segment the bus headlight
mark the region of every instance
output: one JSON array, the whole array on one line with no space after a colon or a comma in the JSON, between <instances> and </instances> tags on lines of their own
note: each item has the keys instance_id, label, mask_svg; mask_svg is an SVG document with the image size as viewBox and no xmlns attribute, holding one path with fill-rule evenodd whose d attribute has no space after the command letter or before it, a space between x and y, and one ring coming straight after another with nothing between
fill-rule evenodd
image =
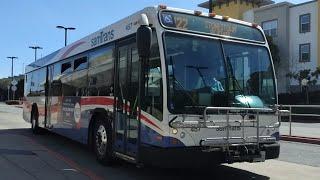
<instances>
[{"instance_id":1,"label":"bus headlight","mask_svg":"<svg viewBox=\"0 0 320 180\"><path fill-rule=\"evenodd\" d=\"M177 134L178 132L178 130L174 128L173 127L172 132L173 134Z\"/></svg>"}]
</instances>

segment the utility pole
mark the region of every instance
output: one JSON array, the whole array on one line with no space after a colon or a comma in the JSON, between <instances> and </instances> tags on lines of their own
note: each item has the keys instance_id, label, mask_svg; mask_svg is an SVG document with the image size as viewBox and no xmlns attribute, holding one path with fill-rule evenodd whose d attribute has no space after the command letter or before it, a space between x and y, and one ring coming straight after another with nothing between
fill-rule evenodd
<instances>
[{"instance_id":1,"label":"utility pole","mask_svg":"<svg viewBox=\"0 0 320 180\"><path fill-rule=\"evenodd\" d=\"M8 57L6 58L11 59L11 66L12 64L11 69L11 78L12 82L11 80L12 83L14 79L13 74L13 61L14 59L18 59L18 57L12 56L10 57ZM14 99L14 90L13 92L13 101ZM11 82L10 85L11 87ZM9 97L8 98L9 100Z\"/></svg>"},{"instance_id":2,"label":"utility pole","mask_svg":"<svg viewBox=\"0 0 320 180\"><path fill-rule=\"evenodd\" d=\"M71 27L57 26L55 27L59 29L64 29L65 33L65 47L67 44L67 31L70 30L74 30L77 28Z\"/></svg>"},{"instance_id":3,"label":"utility pole","mask_svg":"<svg viewBox=\"0 0 320 180\"><path fill-rule=\"evenodd\" d=\"M35 62L37 59L37 49L44 49L42 47L36 46L29 46L29 48L34 49L34 54L35 52L34 58L35 56Z\"/></svg>"}]
</instances>

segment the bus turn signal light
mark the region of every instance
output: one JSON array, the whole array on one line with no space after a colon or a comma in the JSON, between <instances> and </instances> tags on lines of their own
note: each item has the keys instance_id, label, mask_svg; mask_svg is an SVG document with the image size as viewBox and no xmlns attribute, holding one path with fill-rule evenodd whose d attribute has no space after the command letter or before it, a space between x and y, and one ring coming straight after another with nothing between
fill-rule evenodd
<instances>
[{"instance_id":1,"label":"bus turn signal light","mask_svg":"<svg viewBox=\"0 0 320 180\"><path fill-rule=\"evenodd\" d=\"M257 28L258 26L258 24L254 23L252 23L252 27Z\"/></svg>"}]
</instances>

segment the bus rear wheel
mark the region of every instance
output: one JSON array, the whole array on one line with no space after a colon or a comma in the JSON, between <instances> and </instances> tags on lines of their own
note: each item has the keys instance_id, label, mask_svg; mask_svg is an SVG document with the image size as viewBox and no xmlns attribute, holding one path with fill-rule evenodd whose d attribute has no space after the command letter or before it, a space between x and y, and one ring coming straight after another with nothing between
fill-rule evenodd
<instances>
[{"instance_id":1,"label":"bus rear wheel","mask_svg":"<svg viewBox=\"0 0 320 180\"><path fill-rule=\"evenodd\" d=\"M113 163L112 148L112 140L111 125L104 120L104 118L98 117L97 117L94 128L93 141L94 152L95 152L97 159L99 162L105 165L111 165L112 161Z\"/></svg>"}]
</instances>

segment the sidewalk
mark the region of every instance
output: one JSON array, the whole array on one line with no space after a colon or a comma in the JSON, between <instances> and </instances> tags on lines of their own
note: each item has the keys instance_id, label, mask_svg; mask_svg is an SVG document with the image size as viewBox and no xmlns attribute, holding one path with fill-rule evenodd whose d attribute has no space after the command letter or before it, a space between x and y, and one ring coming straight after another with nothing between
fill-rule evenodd
<instances>
[{"instance_id":1,"label":"sidewalk","mask_svg":"<svg viewBox=\"0 0 320 180\"><path fill-rule=\"evenodd\" d=\"M292 125L291 135L294 136L298 136L316 138L320 138L320 123L295 123L295 121ZM281 125L280 130L280 134L283 135L289 135L289 122L282 122Z\"/></svg>"},{"instance_id":2,"label":"sidewalk","mask_svg":"<svg viewBox=\"0 0 320 180\"><path fill-rule=\"evenodd\" d=\"M287 141L293 141L305 143L318 144L320 145L320 123L292 123L291 132L291 136L289 136L289 123L287 122L282 122L281 125L280 129L281 139Z\"/></svg>"}]
</instances>

